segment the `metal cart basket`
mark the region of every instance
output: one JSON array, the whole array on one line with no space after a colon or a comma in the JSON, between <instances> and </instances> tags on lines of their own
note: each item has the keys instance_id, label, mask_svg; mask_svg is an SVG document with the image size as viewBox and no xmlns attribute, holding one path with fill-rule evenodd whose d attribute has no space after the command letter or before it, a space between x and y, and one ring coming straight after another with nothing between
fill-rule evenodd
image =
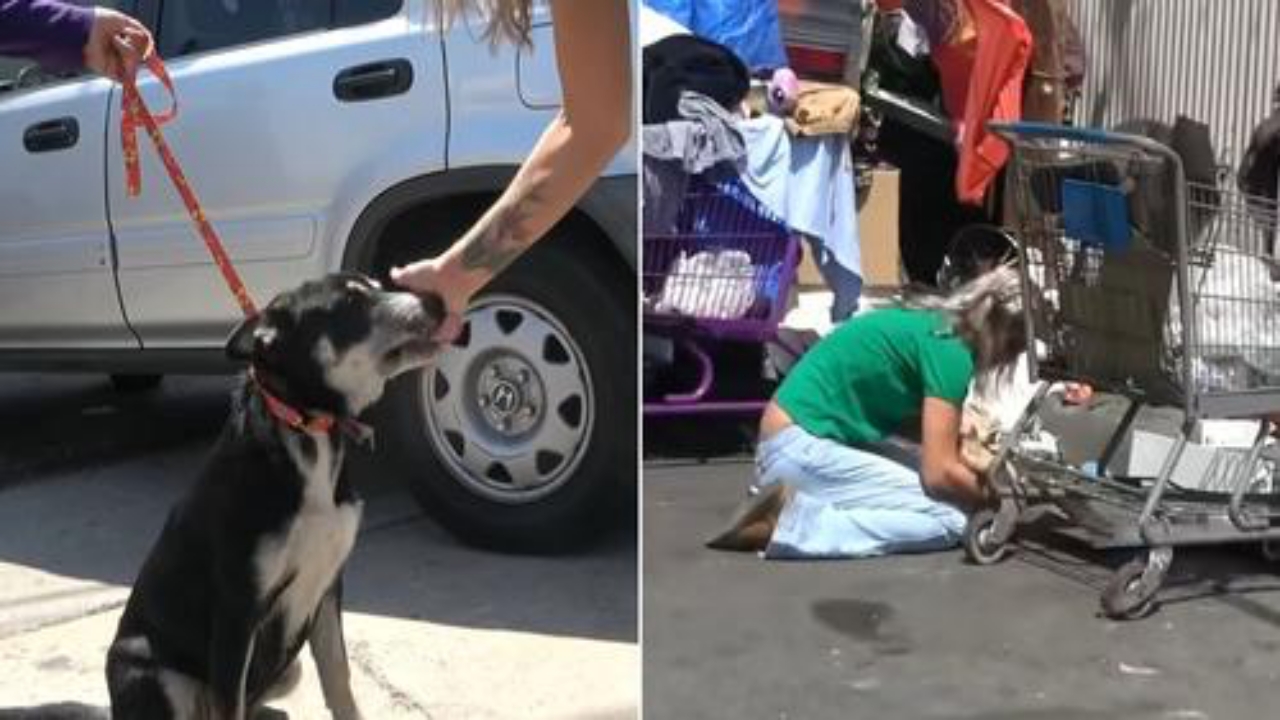
<instances>
[{"instance_id":1,"label":"metal cart basket","mask_svg":"<svg viewBox=\"0 0 1280 720\"><path fill-rule=\"evenodd\" d=\"M1270 415L1280 416L1280 285L1272 279L1275 203L1234 193L1225 186L1187 183L1177 153L1144 137L1033 123L992 124L1014 149L1007 179L1027 317L1029 368L1041 387L1001 444L990 480L999 497L999 507L972 515L963 541L969 558L983 565L1001 559L1019 520L1033 504L1053 503L1070 519L1069 531L1097 547L1136 547L1144 552L1116 572L1101 597L1104 613L1119 618L1144 615L1167 574L1175 546L1280 539L1280 504L1270 490L1278 456L1269 442ZM1128 398L1129 406L1092 472L1073 467L1027 442L1037 424L1037 413L1053 381L1078 381ZM1261 417L1253 447L1224 455L1214 468L1224 477L1197 490L1178 487L1170 478L1202 418ZM1186 418L1155 478L1118 477L1107 470L1143 404L1180 407Z\"/></svg>"},{"instance_id":2,"label":"metal cart basket","mask_svg":"<svg viewBox=\"0 0 1280 720\"><path fill-rule=\"evenodd\" d=\"M698 365L692 389L646 400L643 411L649 416L752 412L764 408L765 399L725 399L717 396L715 364L704 346L708 341L729 340L762 343L774 337L785 311L800 255L799 239L746 189L734 175L713 179L701 176L690 177L673 232L662 234L646 232L643 238L643 264L644 326L647 333L671 338Z\"/></svg>"}]
</instances>

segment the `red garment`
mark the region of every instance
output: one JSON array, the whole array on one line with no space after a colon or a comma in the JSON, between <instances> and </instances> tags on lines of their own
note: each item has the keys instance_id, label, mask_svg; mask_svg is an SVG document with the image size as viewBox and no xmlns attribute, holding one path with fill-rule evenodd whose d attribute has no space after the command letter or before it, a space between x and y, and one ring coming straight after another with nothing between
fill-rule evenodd
<instances>
[{"instance_id":1,"label":"red garment","mask_svg":"<svg viewBox=\"0 0 1280 720\"><path fill-rule=\"evenodd\" d=\"M1018 120L1021 116L1023 79L1031 58L1032 36L1024 20L1007 6L1006 0L877 0L880 11L902 6L930 35L932 60L939 76L943 105L949 116L958 120L956 127L960 144L960 154L956 180L956 193L960 201L980 205L986 190L1007 159L1008 150L1004 142L986 132L985 123L990 120Z\"/></svg>"},{"instance_id":2,"label":"red garment","mask_svg":"<svg viewBox=\"0 0 1280 720\"><path fill-rule=\"evenodd\" d=\"M947 115L953 119L957 132L961 131L965 119L974 64L975 39L963 44L943 44L931 48L931 56L938 74L943 106Z\"/></svg>"},{"instance_id":3,"label":"red garment","mask_svg":"<svg viewBox=\"0 0 1280 720\"><path fill-rule=\"evenodd\" d=\"M1032 36L1024 20L1007 6L1004 0L964 0L977 31L976 45L965 97L963 123L960 127L960 154L956 180L957 197L961 202L980 204L987 188L1007 160L1010 149L1001 139L986 130L987 121L1015 121L1021 118L1023 80L1031 57ZM945 90L949 74L940 70Z\"/></svg>"}]
</instances>

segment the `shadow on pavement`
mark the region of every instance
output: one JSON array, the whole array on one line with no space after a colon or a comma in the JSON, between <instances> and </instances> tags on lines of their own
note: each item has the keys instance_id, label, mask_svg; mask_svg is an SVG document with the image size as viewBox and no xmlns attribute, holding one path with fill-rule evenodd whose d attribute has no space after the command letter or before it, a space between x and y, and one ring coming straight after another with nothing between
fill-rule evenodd
<instances>
[{"instance_id":1,"label":"shadow on pavement","mask_svg":"<svg viewBox=\"0 0 1280 720\"><path fill-rule=\"evenodd\" d=\"M110 720L110 708L99 707L75 703L56 703L22 708L12 707L0 707L0 720Z\"/></svg>"},{"instance_id":2,"label":"shadow on pavement","mask_svg":"<svg viewBox=\"0 0 1280 720\"><path fill-rule=\"evenodd\" d=\"M0 377L0 488L52 474L85 469L186 444L212 442L224 422L234 378L212 377L168 379L156 390L136 392L117 392L105 376L9 375Z\"/></svg>"},{"instance_id":3,"label":"shadow on pavement","mask_svg":"<svg viewBox=\"0 0 1280 720\"><path fill-rule=\"evenodd\" d=\"M727 456L749 456L755 451L757 415L747 417L717 416L703 416L664 418L646 418L644 425L644 457L646 462L676 462L684 460L703 460L723 458Z\"/></svg>"},{"instance_id":4,"label":"shadow on pavement","mask_svg":"<svg viewBox=\"0 0 1280 720\"><path fill-rule=\"evenodd\" d=\"M1011 720L1247 717L1274 714L1269 704L1280 650L1273 628L1280 619L1280 585L1273 568L1250 553L1222 547L1178 550L1157 612L1133 623L1098 619L1098 593L1129 553L1096 551L1031 525L1020 529L1011 558L991 568L966 564L960 550L857 561L765 562L750 554L704 550L702 540L732 512L752 471L750 462L703 462L646 466L645 511L644 697L646 716L701 718L740 717L890 717Z\"/></svg>"},{"instance_id":5,"label":"shadow on pavement","mask_svg":"<svg viewBox=\"0 0 1280 720\"><path fill-rule=\"evenodd\" d=\"M105 379L88 377L0 376L0 561L35 570L26 586L0 589L0 620L41 606L101 602L102 589L82 581L129 586L173 504L194 479L225 418L232 378L171 378L156 392L132 396L115 393ZM393 477L380 476L368 462L353 467L367 504L361 535L345 574L346 611L469 627L635 642L637 632L635 521L621 517L618 530L581 554L556 557L514 557L464 547L423 514L406 489Z\"/></svg>"},{"instance_id":6,"label":"shadow on pavement","mask_svg":"<svg viewBox=\"0 0 1280 720\"><path fill-rule=\"evenodd\" d=\"M1280 611L1250 599L1249 595L1270 594L1273 599L1280 590L1280 580L1273 575L1277 566L1264 560L1256 545L1225 545L1175 548L1173 564L1157 596L1154 611L1158 613L1160 608L1211 600L1225 604L1257 620L1280 628ZM1061 523L1051 518L1019 527L1014 543L1015 554L1012 560L1053 574L1101 594L1119 567L1144 552L1141 548L1099 550L1054 532L1054 527Z\"/></svg>"}]
</instances>

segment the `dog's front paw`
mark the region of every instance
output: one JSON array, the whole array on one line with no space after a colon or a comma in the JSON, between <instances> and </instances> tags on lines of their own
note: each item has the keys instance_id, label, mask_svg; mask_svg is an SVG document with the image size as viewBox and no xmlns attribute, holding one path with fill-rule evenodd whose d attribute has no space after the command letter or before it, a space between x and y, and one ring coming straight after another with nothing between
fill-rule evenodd
<instances>
[{"instance_id":1,"label":"dog's front paw","mask_svg":"<svg viewBox=\"0 0 1280 720\"><path fill-rule=\"evenodd\" d=\"M331 716L335 720L363 720L363 716L354 698L349 695L346 698L331 700L328 705Z\"/></svg>"}]
</instances>

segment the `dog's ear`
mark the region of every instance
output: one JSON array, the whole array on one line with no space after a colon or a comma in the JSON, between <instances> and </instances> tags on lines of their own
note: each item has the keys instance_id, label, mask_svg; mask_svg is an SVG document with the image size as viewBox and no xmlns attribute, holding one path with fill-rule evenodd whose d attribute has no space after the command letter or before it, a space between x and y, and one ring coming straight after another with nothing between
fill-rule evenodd
<instances>
[{"instance_id":1,"label":"dog's ear","mask_svg":"<svg viewBox=\"0 0 1280 720\"><path fill-rule=\"evenodd\" d=\"M275 330L262 324L260 315L244 318L233 330L226 343L225 350L227 357L236 361L248 361L252 359L255 347L262 349L269 348L276 335Z\"/></svg>"}]
</instances>

